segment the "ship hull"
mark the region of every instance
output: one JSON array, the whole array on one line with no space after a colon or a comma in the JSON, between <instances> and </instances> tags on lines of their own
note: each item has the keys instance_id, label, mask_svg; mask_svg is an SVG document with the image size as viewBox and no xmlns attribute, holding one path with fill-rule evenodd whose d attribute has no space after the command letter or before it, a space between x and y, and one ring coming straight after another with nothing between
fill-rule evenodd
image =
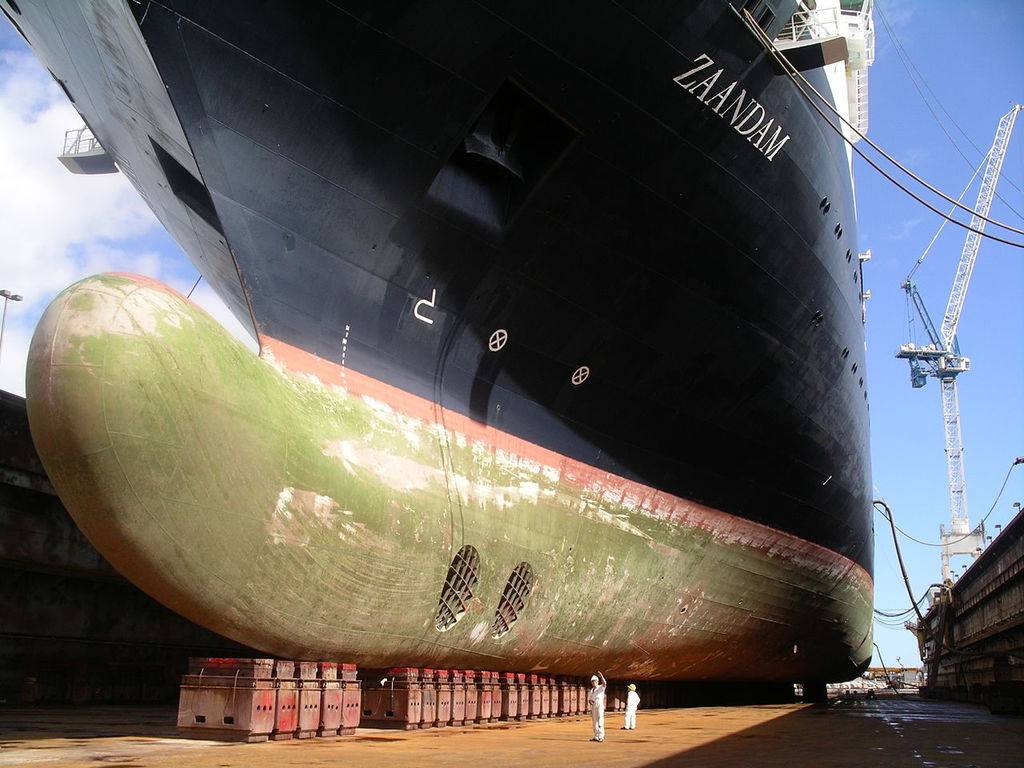
<instances>
[{"instance_id":1,"label":"ship hull","mask_svg":"<svg viewBox=\"0 0 1024 768\"><path fill-rule=\"evenodd\" d=\"M872 534L860 292L852 189L846 148L767 62L753 37L726 4L435 4L407 9L324 3L298 15L287 5L152 3L100 3L24 3L26 36L75 98L97 135L218 293L259 338L264 362L221 373L247 399L274 383L273 409L317 421L340 407L370 408L352 423L382 430L389 417L417 435L417 451L399 442L364 446L371 467L329 460L310 435L299 452L319 468L299 482L276 441L284 416L267 415L259 427L233 409L193 419L195 441L204 418L224 431L203 464L222 462L221 495L257 476L270 484L237 508L264 546L247 550L215 515L194 536L224 537L224 592L212 600L185 534L159 543L160 526L132 524L151 497L115 498L94 514L87 499L122 488L117 472L98 489L61 491L66 505L101 550L145 589L194 620L271 653L345 654L364 662L482 663L578 672L595 659L635 676L712 679L844 679L869 659ZM396 562L414 563L418 597L406 581L393 604L350 585L288 539L275 548L270 514L287 501L288 492L370 516L375 537L394 537ZM438 594L453 556L465 543L478 547L488 593L452 630L437 633ZM538 590L507 639L493 639L488 628L509 573L521 561L532 566ZM542 482L521 476L537 451L550 458L536 504L508 492L521 515L507 517L459 483L502 489ZM385 556L333 532L336 558L381 587L395 577ZM58 391L49 405L76 413L86 433L94 424L42 361L29 370L29 394ZM404 540L404 506L429 517L430 543ZM54 451L75 432L35 416L32 431ZM75 67L65 66L36 16L45 12L64 34ZM88 454L51 459L40 449L51 475L76 478ZM765 133L752 130L733 101L741 93L758 104ZM82 332L63 322L36 336L41 350ZM343 482L351 467L367 485L357 505ZM700 620L680 610L696 594L706 595ZM331 422L342 443L361 440L354 426ZM450 448L482 429L479 452ZM244 574L262 560L274 575L255 582ZM274 593L290 556L286 605ZM292 391L316 371L316 393ZM799 566L786 558L804 550L818 554ZM119 388L117 369L107 368L103 386ZM299 616L303 629L284 630L284 615ZM202 467L174 473L186 487ZM427 485L406 489L406 471ZM822 72L810 79L828 93Z\"/></svg>"},{"instance_id":2,"label":"ship hull","mask_svg":"<svg viewBox=\"0 0 1024 768\"><path fill-rule=\"evenodd\" d=\"M253 356L206 314L169 289L142 278L112 275L84 280L59 296L40 322L30 359L29 419L47 470L78 524L118 570L160 601L207 627L286 658L344 658L375 668L406 662L471 668L548 669L583 675L597 666L618 677L772 681L837 679L852 674L865 655L871 611L871 579L862 567L818 545L589 467L453 413L438 413L436 405L353 371L345 372L290 346L271 341L263 361ZM438 594L454 551L469 542L481 553L477 582L453 628L437 631ZM494 611L509 573L523 561L537 574L523 611L507 633L495 638Z\"/></svg>"}]
</instances>

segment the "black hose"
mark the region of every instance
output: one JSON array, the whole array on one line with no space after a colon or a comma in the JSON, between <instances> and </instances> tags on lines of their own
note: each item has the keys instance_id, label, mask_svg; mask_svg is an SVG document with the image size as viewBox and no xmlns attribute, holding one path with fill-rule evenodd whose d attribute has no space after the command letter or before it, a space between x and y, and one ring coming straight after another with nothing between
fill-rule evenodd
<instances>
[{"instance_id":1,"label":"black hose","mask_svg":"<svg viewBox=\"0 0 1024 768\"><path fill-rule=\"evenodd\" d=\"M917 616L922 628L926 623L923 614L921 613L915 600L902 556L895 525L890 508L884 500L877 499L873 501L874 506L881 505L885 510L885 515L890 524L894 544L900 568L909 598L912 604L912 607Z\"/></svg>"},{"instance_id":2,"label":"black hose","mask_svg":"<svg viewBox=\"0 0 1024 768\"><path fill-rule=\"evenodd\" d=\"M892 677L887 668L882 657L878 644L873 642L873 646L876 652L877 653L885 675L890 687L897 696L903 697L903 695L896 687L892 680Z\"/></svg>"}]
</instances>

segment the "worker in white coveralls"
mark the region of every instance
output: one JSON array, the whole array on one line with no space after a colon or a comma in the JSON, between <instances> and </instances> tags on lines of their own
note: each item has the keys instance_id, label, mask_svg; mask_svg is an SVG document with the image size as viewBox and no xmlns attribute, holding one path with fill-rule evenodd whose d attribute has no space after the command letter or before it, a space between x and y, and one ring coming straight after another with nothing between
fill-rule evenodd
<instances>
[{"instance_id":1,"label":"worker in white coveralls","mask_svg":"<svg viewBox=\"0 0 1024 768\"><path fill-rule=\"evenodd\" d=\"M629 684L627 696L623 729L627 729L631 730L636 728L636 715L640 700L635 684Z\"/></svg>"},{"instance_id":2,"label":"worker in white coveralls","mask_svg":"<svg viewBox=\"0 0 1024 768\"><path fill-rule=\"evenodd\" d=\"M588 702L592 716L593 734L592 741L603 742L604 738L604 718L606 699L606 690L607 682L601 671L591 677L591 687L588 693Z\"/></svg>"}]
</instances>

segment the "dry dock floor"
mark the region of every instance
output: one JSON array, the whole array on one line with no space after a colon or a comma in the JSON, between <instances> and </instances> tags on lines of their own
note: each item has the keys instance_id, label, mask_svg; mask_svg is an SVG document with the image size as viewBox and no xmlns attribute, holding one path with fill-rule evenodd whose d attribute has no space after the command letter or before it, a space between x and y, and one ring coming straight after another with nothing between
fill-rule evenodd
<instances>
[{"instance_id":1,"label":"dry dock floor","mask_svg":"<svg viewBox=\"0 0 1024 768\"><path fill-rule=\"evenodd\" d=\"M904 697L813 706L796 704L641 711L636 732L622 731L622 714L609 714L606 742L589 742L589 718L404 732L361 728L355 736L337 739L250 744L226 744L177 738L173 723L175 712L168 708L122 707L47 708L0 708L0 766L22 765L52 768L111 765L127 768L233 768L293 766L348 766L390 768L428 764L454 768L465 766L494 767L598 766L667 768L671 766L857 766L906 766L916 768L995 768L1024 765L1024 719L993 716L982 707Z\"/></svg>"}]
</instances>

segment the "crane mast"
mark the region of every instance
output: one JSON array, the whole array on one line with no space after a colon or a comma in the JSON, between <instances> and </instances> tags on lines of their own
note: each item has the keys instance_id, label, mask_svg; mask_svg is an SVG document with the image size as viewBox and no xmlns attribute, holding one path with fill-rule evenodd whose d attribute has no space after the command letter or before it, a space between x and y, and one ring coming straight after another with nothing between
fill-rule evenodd
<instances>
[{"instance_id":1,"label":"crane mast","mask_svg":"<svg viewBox=\"0 0 1024 768\"><path fill-rule=\"evenodd\" d=\"M935 328L916 286L908 276L903 286L929 337L929 343L923 347L912 343L901 345L896 357L907 359L910 365L912 387L922 388L930 374L940 380L951 528L940 527L943 580L951 578L950 561L954 555L967 554L975 558L984 546L985 535L983 525L971 530L968 514L957 377L970 368L970 359L961 355L956 334L981 242L982 235L995 193L1009 141L1018 114L1024 107L1019 103L1001 118L990 150L970 225L958 264L940 330Z\"/></svg>"}]
</instances>

